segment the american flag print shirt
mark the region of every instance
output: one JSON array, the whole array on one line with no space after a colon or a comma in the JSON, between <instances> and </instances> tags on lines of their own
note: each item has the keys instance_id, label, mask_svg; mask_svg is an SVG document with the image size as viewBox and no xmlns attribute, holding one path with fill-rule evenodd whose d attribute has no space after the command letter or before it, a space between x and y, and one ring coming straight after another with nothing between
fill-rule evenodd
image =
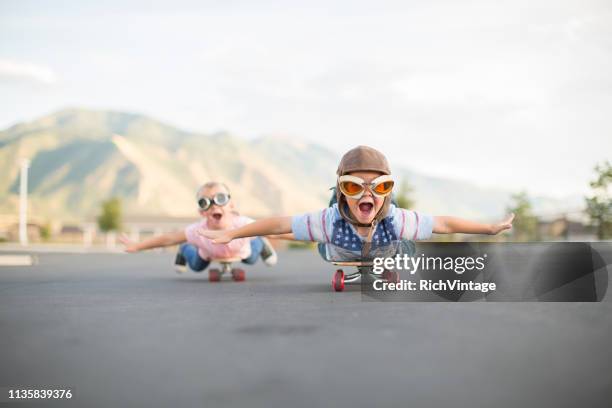
<instances>
[{"instance_id":1,"label":"american flag print shirt","mask_svg":"<svg viewBox=\"0 0 612 408\"><path fill-rule=\"evenodd\" d=\"M336 204L330 207L316 212L293 216L292 221L292 231L296 240L311 241L332 245L351 252L361 252L364 238L359 236L354 226L342 218ZM380 248L389 245L398 240L410 240L415 241L429 239L432 234L434 217L411 210L402 209L390 204L387 214L378 224L372 236L372 249Z\"/></svg>"}]
</instances>

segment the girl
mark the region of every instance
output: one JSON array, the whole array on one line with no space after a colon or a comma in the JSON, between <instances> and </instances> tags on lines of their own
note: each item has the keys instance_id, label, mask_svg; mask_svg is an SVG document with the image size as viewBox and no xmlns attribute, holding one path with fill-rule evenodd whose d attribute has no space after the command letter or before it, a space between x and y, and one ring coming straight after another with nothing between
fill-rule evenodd
<instances>
[{"instance_id":1,"label":"girl","mask_svg":"<svg viewBox=\"0 0 612 408\"><path fill-rule=\"evenodd\" d=\"M195 272L201 272L210 264L210 260L214 258L240 258L244 263L254 264L260 256L267 265L274 265L277 260L277 256L273 248L265 238L259 237L252 239L238 239L230 243L216 243L196 233L197 229L216 231L239 228L253 221L252 219L238 215L235 209L227 186L219 182L209 182L200 187L196 196L202 220L188 226L183 230L156 236L138 243L131 242L128 237L124 235L119 238L125 246L125 251L131 253L154 248L181 244L176 257L175 265L178 272L184 272L186 263Z\"/></svg>"}]
</instances>

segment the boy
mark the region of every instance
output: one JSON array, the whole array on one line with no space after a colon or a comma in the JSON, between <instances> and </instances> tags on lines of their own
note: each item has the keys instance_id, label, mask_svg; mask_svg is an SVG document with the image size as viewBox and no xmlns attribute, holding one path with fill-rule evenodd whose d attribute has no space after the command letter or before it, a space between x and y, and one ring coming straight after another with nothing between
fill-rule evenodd
<instances>
[{"instance_id":1,"label":"boy","mask_svg":"<svg viewBox=\"0 0 612 408\"><path fill-rule=\"evenodd\" d=\"M211 239L217 243L227 243L240 238L260 235L293 233L295 239L313 241L325 244L327 248L339 248L342 256L366 257L374 247L380 248L391 245L393 242L422 240L430 238L433 233L447 233L496 234L512 227L513 214L502 222L493 224L481 223L448 216L431 216L396 207L390 202L394 183L388 163L384 155L376 150L366 146L358 146L345 154L338 167L336 188L337 202L330 207L314 213L287 217L278 217L263 219L236 229L224 231L198 230L198 234Z\"/></svg>"},{"instance_id":2,"label":"boy","mask_svg":"<svg viewBox=\"0 0 612 408\"><path fill-rule=\"evenodd\" d=\"M267 239L260 237L256 237L252 239L238 239L228 244L218 244L196 233L197 229L212 230L222 230L238 228L254 221L251 219L237 214L227 186L219 182L209 182L200 187L196 196L202 221L187 226L184 230L156 236L138 243L131 242L128 237L124 235L120 237L120 241L125 245L125 251L130 253L148 249L181 244L175 260L176 272L184 272L186 262L194 272L201 272L210 264L210 260L214 258L241 258L243 263L254 264L260 255L267 266L275 265L277 261L277 255Z\"/></svg>"}]
</instances>

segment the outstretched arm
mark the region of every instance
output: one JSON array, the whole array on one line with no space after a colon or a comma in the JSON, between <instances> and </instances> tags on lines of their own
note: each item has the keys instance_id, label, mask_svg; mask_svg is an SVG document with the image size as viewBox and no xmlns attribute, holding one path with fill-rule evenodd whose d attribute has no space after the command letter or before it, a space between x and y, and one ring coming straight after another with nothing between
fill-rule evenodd
<instances>
[{"instance_id":1,"label":"outstretched arm","mask_svg":"<svg viewBox=\"0 0 612 408\"><path fill-rule=\"evenodd\" d=\"M283 240L287 240L294 241L296 240L294 234L292 233L284 233L286 234L269 235L265 237L269 238Z\"/></svg>"},{"instance_id":2,"label":"outstretched arm","mask_svg":"<svg viewBox=\"0 0 612 408\"><path fill-rule=\"evenodd\" d=\"M127 235L123 234L119 237L120 242L125 246L125 251L129 253L140 252L138 251L149 249L174 245L188 241L184 231L177 231L153 237L137 243L130 240Z\"/></svg>"},{"instance_id":3,"label":"outstretched arm","mask_svg":"<svg viewBox=\"0 0 612 408\"><path fill-rule=\"evenodd\" d=\"M206 230L201 228L197 230L197 233L207 238L212 239L214 243L222 244L230 242L234 239L241 238L259 236L276 235L292 233L292 229L291 225L292 217L275 217L271 218L263 219L248 224L236 229L230 230Z\"/></svg>"},{"instance_id":4,"label":"outstretched arm","mask_svg":"<svg viewBox=\"0 0 612 408\"><path fill-rule=\"evenodd\" d=\"M510 214L506 219L501 222L492 224L476 222L463 219L457 217L443 216L435 216L434 221L433 232L441 234L457 233L480 234L485 234L494 235L500 232L511 228L514 217L514 214Z\"/></svg>"}]
</instances>

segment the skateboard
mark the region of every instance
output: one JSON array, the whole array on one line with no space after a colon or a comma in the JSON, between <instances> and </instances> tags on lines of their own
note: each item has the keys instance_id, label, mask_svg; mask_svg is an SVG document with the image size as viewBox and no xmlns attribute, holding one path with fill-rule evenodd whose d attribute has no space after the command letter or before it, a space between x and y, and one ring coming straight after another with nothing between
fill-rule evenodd
<instances>
[{"instance_id":1,"label":"skateboard","mask_svg":"<svg viewBox=\"0 0 612 408\"><path fill-rule=\"evenodd\" d=\"M383 246L380 246L370 250L367 257L362 254L360 255L339 246L326 244L325 247L319 247L319 253L325 261L339 267L335 272L332 279L332 289L338 292L343 291L346 283L352 282L360 280L364 282L368 280L383 280L387 282L399 282L400 276L398 271L384 269L382 272L374 272L372 259L377 258L393 257L399 254L414 252L414 248L410 248L410 244L400 240L394 240ZM355 268L356 271L346 274L342 268Z\"/></svg>"},{"instance_id":2,"label":"skateboard","mask_svg":"<svg viewBox=\"0 0 612 408\"><path fill-rule=\"evenodd\" d=\"M334 265L342 267L355 267L358 271L346 275L342 268L337 269L332 278L332 288L337 292L343 291L345 287L345 283L352 282L366 278L381 279L390 282L399 282L399 276L398 272L394 271L385 270L381 273L375 273L372 268L373 264L372 262L360 261L329 261Z\"/></svg>"},{"instance_id":3,"label":"skateboard","mask_svg":"<svg viewBox=\"0 0 612 408\"><path fill-rule=\"evenodd\" d=\"M232 279L237 282L245 280L245 273L244 269L238 268L232 268L232 264L235 262L239 262L242 260L239 258L222 258L218 259L211 259L211 263L218 263L221 268L210 268L208 271L209 275L208 276L210 282L219 282L222 276L227 273L231 274Z\"/></svg>"}]
</instances>

